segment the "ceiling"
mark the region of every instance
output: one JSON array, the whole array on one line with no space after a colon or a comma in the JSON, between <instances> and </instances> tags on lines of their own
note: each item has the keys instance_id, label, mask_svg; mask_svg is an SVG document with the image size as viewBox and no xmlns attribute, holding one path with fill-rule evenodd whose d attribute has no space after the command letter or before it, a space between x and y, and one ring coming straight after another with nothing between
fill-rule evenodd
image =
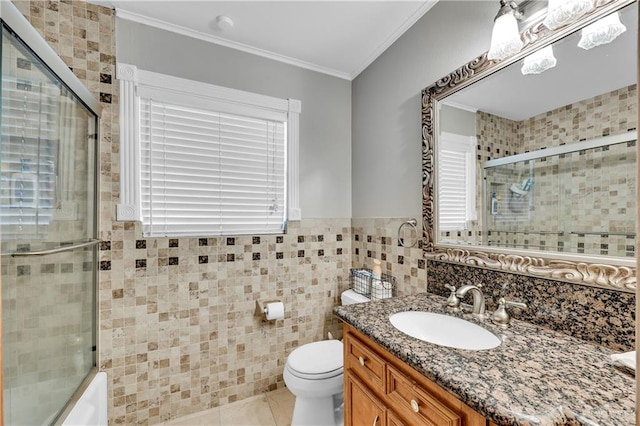
<instances>
[{"instance_id":1,"label":"ceiling","mask_svg":"<svg viewBox=\"0 0 640 426\"><path fill-rule=\"evenodd\" d=\"M138 22L349 80L356 77L432 7L438 0L419 1L381 0L370 1L358 0L343 1L307 0L274 1L268 0L250 1L174 0L87 0L93 3L115 8L118 17ZM480 110L516 120L521 120L552 109L635 83L637 79L635 56L637 41L635 36L638 23L635 3L620 14L628 31L611 44L585 51L576 47L578 34L560 41L553 47L559 63L556 67L539 75L524 76L520 73L521 61L447 98L446 103L467 109ZM216 19L220 15L229 17L234 23L231 27L217 24ZM555 96L538 96L551 92Z\"/></svg>"},{"instance_id":2,"label":"ceiling","mask_svg":"<svg viewBox=\"0 0 640 426\"><path fill-rule=\"evenodd\" d=\"M143 23L298 66L349 80L353 79L370 64L435 4L439 0L419 1L206 1L174 0L88 0L93 3L115 8L118 17ZM234 26L226 28L215 21L221 15L231 18Z\"/></svg>"}]
</instances>

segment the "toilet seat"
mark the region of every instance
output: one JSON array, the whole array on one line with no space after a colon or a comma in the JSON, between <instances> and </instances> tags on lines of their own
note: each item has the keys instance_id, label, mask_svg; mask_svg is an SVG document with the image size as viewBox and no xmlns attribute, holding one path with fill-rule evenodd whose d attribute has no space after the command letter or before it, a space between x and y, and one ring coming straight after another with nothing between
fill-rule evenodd
<instances>
[{"instance_id":1,"label":"toilet seat","mask_svg":"<svg viewBox=\"0 0 640 426\"><path fill-rule=\"evenodd\" d=\"M328 372L321 373L317 374L312 374L300 372L293 369L287 364L284 368L294 376L301 379L312 380L320 380L329 379L343 374L343 368L341 367L338 369Z\"/></svg>"},{"instance_id":2,"label":"toilet seat","mask_svg":"<svg viewBox=\"0 0 640 426\"><path fill-rule=\"evenodd\" d=\"M291 374L297 377L309 380L319 380L331 378L343 374L343 343L337 340L329 340L306 344L297 348L288 356L285 368L287 368Z\"/></svg>"}]
</instances>

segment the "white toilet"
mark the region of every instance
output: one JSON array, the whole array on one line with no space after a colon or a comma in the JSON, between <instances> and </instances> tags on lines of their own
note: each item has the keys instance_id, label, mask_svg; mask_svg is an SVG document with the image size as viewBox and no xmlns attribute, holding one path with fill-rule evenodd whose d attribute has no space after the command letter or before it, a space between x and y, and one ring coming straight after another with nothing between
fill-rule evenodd
<instances>
[{"instance_id":1,"label":"white toilet","mask_svg":"<svg viewBox=\"0 0 640 426\"><path fill-rule=\"evenodd\" d=\"M303 345L297 348L288 356L283 375L286 386L296 396L292 421L292 426L312 425L317 426L328 426L343 425L343 345L341 341L335 340L326 340ZM347 290L341 294L342 305L368 302L370 299L351 290Z\"/></svg>"}]
</instances>

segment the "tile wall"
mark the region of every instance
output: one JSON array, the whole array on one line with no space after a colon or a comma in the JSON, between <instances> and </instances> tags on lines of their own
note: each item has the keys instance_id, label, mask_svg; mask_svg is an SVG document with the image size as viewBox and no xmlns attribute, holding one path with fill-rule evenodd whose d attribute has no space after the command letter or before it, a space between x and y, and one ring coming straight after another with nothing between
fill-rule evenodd
<instances>
[{"instance_id":1,"label":"tile wall","mask_svg":"<svg viewBox=\"0 0 640 426\"><path fill-rule=\"evenodd\" d=\"M93 278L92 255L90 249L82 252L65 252L40 258L30 257L8 259L7 264L3 266L3 306L13 328L3 330L4 343L11 346L4 364L6 376L5 388L11 389L4 395L11 405L9 424L41 424L71 395L93 361L91 351L94 330L91 323L94 293L85 287ZM37 2L17 1L16 5L79 78L105 105L101 123L102 149L110 150L112 113L108 101L111 96L111 82L115 61L113 54L113 15L111 11L81 2ZM96 133L79 119L75 121L79 127L66 129L79 135L77 140L57 143L59 129L55 123L48 139L44 130L39 136L45 136L47 147L41 151L63 162L71 160L64 169L70 174L63 177L57 189L57 201L77 209L80 218L87 214L81 210L87 203L71 204L71 199L77 200L77 194L83 193L87 180L86 161L79 160L87 157L87 144L81 136ZM41 235L45 228L50 240L69 241L86 238L87 232L83 221L75 221L59 216L63 211L49 207L50 222L35 231ZM42 114L70 114L76 105L57 98L60 90L57 86L48 91L50 99ZM46 81L37 67L26 57L18 57L16 74L33 82ZM2 244L3 252L14 251L13 242L4 240ZM17 250L37 250L45 247L18 245ZM22 89L36 92L37 84ZM13 66L14 59L5 62L4 66ZM3 59L8 59L9 49L3 52ZM24 123L17 123L19 127L30 128ZM39 214L46 216L46 209L42 208ZM33 407L34 399L39 402Z\"/></svg>"},{"instance_id":2,"label":"tile wall","mask_svg":"<svg viewBox=\"0 0 640 426\"><path fill-rule=\"evenodd\" d=\"M417 227L418 236L409 225L403 226L400 236L406 244L414 247L403 247L399 244L398 233L400 226L410 218L377 218L373 219L352 219L353 247L353 256L352 260L354 268L373 268L373 258L381 259L382 272L392 276L396 279L397 295L412 294L426 290L426 262L422 255L422 240L417 237L422 235L420 222Z\"/></svg>"},{"instance_id":3,"label":"tile wall","mask_svg":"<svg viewBox=\"0 0 640 426\"><path fill-rule=\"evenodd\" d=\"M100 226L99 323L99 366L109 377L109 413L112 424L152 424L231 402L282 386L282 370L287 354L299 345L323 338L329 330L338 335L340 327L331 313L341 291L347 288L351 257L351 219L306 220L291 224L286 235L227 238L143 239L138 224L115 222L115 206L119 198L118 85L115 77L115 18L112 10L79 1L34 1L15 1L17 6L101 103L103 107L100 132ZM282 299L287 308L284 320L264 324L254 313L256 299Z\"/></svg>"},{"instance_id":4,"label":"tile wall","mask_svg":"<svg viewBox=\"0 0 640 426\"><path fill-rule=\"evenodd\" d=\"M633 219L636 206L636 199L621 194L635 194L635 142L621 144L527 162L491 169L502 176L493 176L487 194L496 193L500 212L487 218L492 234L484 236L480 230L485 211L483 200L478 197L478 220L471 223L468 231L445 233L444 238L470 242L489 241L491 245L627 257L634 257L635 223ZM484 178L482 165L486 161L516 154L612 135L622 134L637 128L637 85L633 85L556 109L518 122L479 111L476 115L476 128L478 141L477 170L478 194L483 193ZM521 199L515 199L509 188L512 183L521 184L533 165L533 192ZM535 197L536 210L529 210L528 197ZM603 216L611 218L607 223L600 223Z\"/></svg>"},{"instance_id":5,"label":"tile wall","mask_svg":"<svg viewBox=\"0 0 640 426\"><path fill-rule=\"evenodd\" d=\"M111 232L105 232L100 253L99 313L100 317L100 368L110 373L114 424L155 423L239 400L283 386L282 373L287 355L297 346L325 338L328 332L338 335L341 327L332 314L332 308L338 303L340 292L347 288L350 264L351 231L349 220L306 220L291 225L284 236L253 236L213 238L143 239L138 224L113 222ZM286 307L285 319L266 323L254 314L257 300L282 300Z\"/></svg>"},{"instance_id":6,"label":"tile wall","mask_svg":"<svg viewBox=\"0 0 640 426\"><path fill-rule=\"evenodd\" d=\"M624 133L637 128L637 85L632 85L552 110L519 122L516 129L519 146L524 147L531 151L569 143L577 141Z\"/></svg>"},{"instance_id":7,"label":"tile wall","mask_svg":"<svg viewBox=\"0 0 640 426\"><path fill-rule=\"evenodd\" d=\"M144 239L137 224L114 222L115 206L119 198L118 83L115 79L114 15L111 10L79 1L20 1L16 4L103 105L100 134L101 186L99 316L99 367L109 375L109 413L112 424L153 424L245 398L282 386L282 369L286 357L294 347L325 337L328 330L339 334L339 326L332 314L332 307L338 303L340 292L347 288L350 267L372 267L372 258L382 258L384 272L396 277L399 295L426 290L427 268L419 241L413 249L398 246L398 227L407 219L318 219L292 224L285 236L247 236L231 238ZM283 299L287 308L284 320L264 323L254 315L255 299ZM435 268L434 283L441 281ZM465 274L474 269L461 267Z\"/></svg>"},{"instance_id":8,"label":"tile wall","mask_svg":"<svg viewBox=\"0 0 640 426\"><path fill-rule=\"evenodd\" d=\"M2 50L2 144L0 186L0 219L2 223L1 262L2 288L3 382L7 424L35 424L43 422L59 409L74 392L92 365L93 311L94 291L87 283L93 282L92 250L57 253L44 256L11 256L5 254L49 249L63 242L85 240L89 231L85 220L89 204L86 190L91 174L86 161L89 155L86 136L95 133L83 108L75 103L41 68L37 59L21 49L8 32L3 31ZM50 119L62 115L66 134L76 134L77 138L58 139L61 132L59 121ZM65 163L64 173L56 173L55 164ZM69 206L74 215L64 215L63 206ZM15 190L23 186L33 191Z\"/></svg>"},{"instance_id":9,"label":"tile wall","mask_svg":"<svg viewBox=\"0 0 640 426\"><path fill-rule=\"evenodd\" d=\"M92 344L94 330L92 326L94 293L88 284L93 282L93 254L90 250L52 254L42 258L2 256L2 314L3 376L5 424L41 424L52 417L75 391L93 365ZM17 252L11 245L2 243L2 253Z\"/></svg>"}]
</instances>

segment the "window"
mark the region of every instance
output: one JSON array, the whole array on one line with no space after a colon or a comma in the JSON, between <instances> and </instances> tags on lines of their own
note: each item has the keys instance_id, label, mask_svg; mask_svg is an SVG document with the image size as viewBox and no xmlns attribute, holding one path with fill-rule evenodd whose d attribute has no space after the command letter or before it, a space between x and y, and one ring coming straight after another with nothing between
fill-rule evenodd
<instances>
[{"instance_id":1,"label":"window","mask_svg":"<svg viewBox=\"0 0 640 426\"><path fill-rule=\"evenodd\" d=\"M61 231L65 241L83 241L92 228L90 222L81 223L92 205L87 198L87 188L92 188L94 181L92 155L96 146L94 137L97 120L94 114L81 103L76 95L36 57L32 51L6 29L2 27L3 58L2 62L1 103L0 202L0 232L3 242L11 240L52 241Z\"/></svg>"},{"instance_id":2,"label":"window","mask_svg":"<svg viewBox=\"0 0 640 426\"><path fill-rule=\"evenodd\" d=\"M56 139L58 128L55 118L58 113L58 104L59 88L49 86L43 76L37 75L30 79L22 79L11 76L3 76L2 86L2 148L0 182L0 215L3 239L40 238L45 234L52 217L55 206L55 187L56 175L55 166L58 155L58 145Z\"/></svg>"},{"instance_id":3,"label":"window","mask_svg":"<svg viewBox=\"0 0 640 426\"><path fill-rule=\"evenodd\" d=\"M477 218L475 206L476 179L475 154L476 138L442 132L438 149L438 217L439 231L453 231L468 229L468 222Z\"/></svg>"},{"instance_id":4,"label":"window","mask_svg":"<svg viewBox=\"0 0 640 426\"><path fill-rule=\"evenodd\" d=\"M133 69L132 78L123 82L128 85L130 102L123 122L133 117L134 129L124 128L122 134L129 132L131 153L121 153L123 164L130 163L128 180L122 188L123 202L118 208L118 220L142 220L143 235L153 237L284 233L287 220L300 220L297 204L297 127L300 102L278 99ZM128 157L137 157L139 161L131 161Z\"/></svg>"}]
</instances>

